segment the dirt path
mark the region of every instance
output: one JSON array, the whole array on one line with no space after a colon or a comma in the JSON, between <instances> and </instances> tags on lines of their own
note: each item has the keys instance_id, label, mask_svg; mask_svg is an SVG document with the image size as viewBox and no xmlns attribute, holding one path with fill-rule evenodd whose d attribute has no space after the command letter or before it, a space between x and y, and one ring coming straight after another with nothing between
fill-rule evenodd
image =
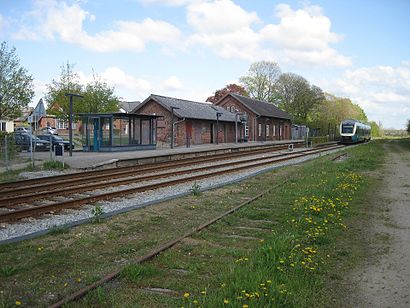
<instances>
[{"instance_id":1,"label":"dirt path","mask_svg":"<svg viewBox=\"0 0 410 308\"><path fill-rule=\"evenodd\" d=\"M385 144L387 155L386 162L380 175L384 179L380 190L374 193L374 213L370 213L371 217L370 229L368 234L370 243L367 260L351 276L351 282L355 289L351 295L348 306L363 307L410 307L410 151L400 147L392 141Z\"/></svg>"}]
</instances>

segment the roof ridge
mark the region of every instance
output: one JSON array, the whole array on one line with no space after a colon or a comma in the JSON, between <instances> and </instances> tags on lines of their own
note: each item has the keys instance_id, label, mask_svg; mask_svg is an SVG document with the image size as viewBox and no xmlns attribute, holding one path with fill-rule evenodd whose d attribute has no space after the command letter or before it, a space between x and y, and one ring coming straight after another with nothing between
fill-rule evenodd
<instances>
[{"instance_id":1,"label":"roof ridge","mask_svg":"<svg viewBox=\"0 0 410 308\"><path fill-rule=\"evenodd\" d=\"M209 105L213 106L213 104L204 102L200 102L184 99L173 97L161 95L155 94L151 94L151 96L155 96L169 99L173 99L181 101L185 101L186 102L200 104L209 106L207 105Z\"/></svg>"}]
</instances>

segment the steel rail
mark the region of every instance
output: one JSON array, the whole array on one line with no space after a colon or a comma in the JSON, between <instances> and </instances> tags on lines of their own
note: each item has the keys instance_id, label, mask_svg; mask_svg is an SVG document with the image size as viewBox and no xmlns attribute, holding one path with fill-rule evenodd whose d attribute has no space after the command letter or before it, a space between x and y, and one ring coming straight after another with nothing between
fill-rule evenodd
<instances>
[{"instance_id":1,"label":"steel rail","mask_svg":"<svg viewBox=\"0 0 410 308\"><path fill-rule=\"evenodd\" d=\"M287 183L287 180L283 182L274 186L255 196L250 199L245 201L225 212L208 221L183 235L165 243L154 249L150 252L142 256L135 260L134 264L140 264L144 262L148 261L152 259L161 253L171 248L186 238L190 237L227 216L237 211L243 207L257 200L264 196L271 191ZM121 270L116 271L108 274L99 280L90 285L87 286L72 294L49 306L49 308L57 308L61 307L66 304L80 299L86 295L87 293L108 282L114 279L119 277Z\"/></svg>"},{"instance_id":2,"label":"steel rail","mask_svg":"<svg viewBox=\"0 0 410 308\"><path fill-rule=\"evenodd\" d=\"M212 168L213 169L234 165L246 163L258 160L265 160L278 157L290 155L294 155L298 153L304 153L311 150L303 150L299 152L275 154L270 154L269 157L255 158L251 158L239 161L221 163L216 165L201 167L195 167L191 169L179 171L172 171L150 175L140 176L141 173L146 174L147 170L136 172L130 172L128 178L118 180L116 176L110 176L111 180L107 180L107 176L99 176L97 180L94 178L91 182L86 179L77 181L73 180L70 182L77 185L66 187L59 183L39 187L30 187L26 189L22 188L17 190L7 191L0 194L0 207L4 207L10 205L16 205L21 203L25 203L47 197L59 195L59 196L66 195L73 193L79 193L107 187L116 186L156 179L168 176L182 175ZM161 170L169 168L159 168L154 171ZM76 186L87 182L87 185ZM205 161L199 161L197 164L203 163ZM99 180L101 181L95 184Z\"/></svg>"},{"instance_id":3,"label":"steel rail","mask_svg":"<svg viewBox=\"0 0 410 308\"><path fill-rule=\"evenodd\" d=\"M88 181L104 177L111 174L113 176L132 173L134 171L145 171L165 169L169 166L180 165L178 166L188 165L192 162L217 160L220 158L226 158L231 157L256 155L262 153L287 149L287 146L277 145L255 150L238 152L209 155L205 155L161 162L157 162L132 166L128 166L112 168L100 170L95 170L47 177L32 179L22 180L0 184L0 194L12 191L21 191L27 188L37 188L47 184L52 185L58 185L58 183L69 183L81 180ZM298 148L301 145L297 144Z\"/></svg>"},{"instance_id":4,"label":"steel rail","mask_svg":"<svg viewBox=\"0 0 410 308\"><path fill-rule=\"evenodd\" d=\"M261 162L256 163L229 169L221 170L203 174L190 176L183 178L165 181L158 183L120 190L100 194L77 199L69 200L57 203L42 205L30 208L20 209L0 214L0 222L8 222L27 217L53 212L64 209L80 207L85 204L93 203L97 201L107 200L135 193L179 184L191 181L238 171L288 160L316 153L302 153L288 157L282 157L273 161ZM339 148L344 146L337 146L335 147L330 147L325 149L311 150L317 153L325 152L330 150Z\"/></svg>"}]
</instances>

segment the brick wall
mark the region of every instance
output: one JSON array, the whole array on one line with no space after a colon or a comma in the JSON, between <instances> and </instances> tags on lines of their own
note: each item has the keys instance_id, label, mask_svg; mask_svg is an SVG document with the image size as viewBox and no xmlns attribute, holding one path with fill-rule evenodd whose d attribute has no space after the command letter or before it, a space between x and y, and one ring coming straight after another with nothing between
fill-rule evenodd
<instances>
[{"instance_id":1,"label":"brick wall","mask_svg":"<svg viewBox=\"0 0 410 308\"><path fill-rule=\"evenodd\" d=\"M249 131L248 136L249 134L248 141L270 141L290 139L291 135L291 121L277 118L265 117L258 117L249 109L237 100L231 96L227 96L221 101L217 102L217 105L229 110L233 108L237 110L242 113L247 113L247 123ZM244 133L244 129L241 125L241 129L238 128L238 135L243 137ZM261 134L259 134L259 123L261 126ZM233 129L233 138L235 138L234 133L235 133ZM267 135L267 129L269 129L269 133Z\"/></svg>"}]
</instances>

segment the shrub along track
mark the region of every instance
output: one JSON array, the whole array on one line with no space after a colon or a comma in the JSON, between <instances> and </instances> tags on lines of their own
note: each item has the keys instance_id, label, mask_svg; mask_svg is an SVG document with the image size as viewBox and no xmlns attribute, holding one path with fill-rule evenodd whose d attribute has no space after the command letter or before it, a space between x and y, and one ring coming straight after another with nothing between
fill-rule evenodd
<instances>
[{"instance_id":1,"label":"shrub along track","mask_svg":"<svg viewBox=\"0 0 410 308\"><path fill-rule=\"evenodd\" d=\"M309 149L290 153L270 154L264 157L251 158L234 161L224 162L206 166L195 167L194 165L222 160L222 156L187 159L182 161L161 163L145 166L132 168L128 167L90 172L85 173L82 178L78 179L81 174L77 174L24 181L1 185L0 195L0 208L8 208L6 212L0 213L0 222L8 222L24 218L57 211L68 208L74 208L101 200L107 200L135 193L202 179L262 166L314 154L325 152L343 147L344 146L331 146L318 149ZM151 183L140 186L101 193L89 194L92 190L146 181L156 179L161 181L157 183ZM16 206L32 201L50 199L61 196L76 194L87 192L86 196L81 196L77 198L67 198L63 201L55 202L46 201L34 206L16 208ZM148 175L141 175L149 173L182 166L188 166L193 167L186 170L176 170ZM238 156L243 157L243 153L236 153L231 156L224 155L225 160ZM171 176L188 174L196 173L182 178L170 179ZM263 154L273 149L263 149ZM254 151L246 155L255 155ZM118 177L126 177L121 179Z\"/></svg>"}]
</instances>

